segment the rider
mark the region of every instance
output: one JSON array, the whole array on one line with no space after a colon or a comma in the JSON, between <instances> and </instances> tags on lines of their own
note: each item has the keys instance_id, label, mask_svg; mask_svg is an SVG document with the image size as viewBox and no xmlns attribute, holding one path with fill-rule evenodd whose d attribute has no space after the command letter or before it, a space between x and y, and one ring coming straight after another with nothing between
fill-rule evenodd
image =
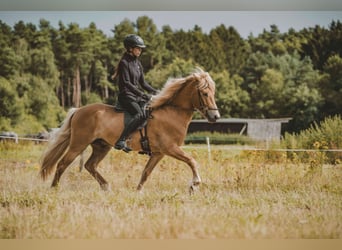
<instances>
[{"instance_id":1,"label":"rider","mask_svg":"<svg viewBox=\"0 0 342 250\"><path fill-rule=\"evenodd\" d=\"M112 77L112 79L118 76L118 81L119 91L118 100L122 107L132 115L132 118L125 127L121 135L113 148L127 152L133 150L127 146L126 141L128 135L138 128L144 119L143 111L140 103L149 101L152 97L150 94L156 94L157 90L155 89L145 81L143 70L141 63L138 59L142 52L142 49L146 47L143 40L139 35L131 34L126 36L123 42L126 50L119 63L115 73ZM149 94L145 94L141 88L147 91Z\"/></svg>"}]
</instances>

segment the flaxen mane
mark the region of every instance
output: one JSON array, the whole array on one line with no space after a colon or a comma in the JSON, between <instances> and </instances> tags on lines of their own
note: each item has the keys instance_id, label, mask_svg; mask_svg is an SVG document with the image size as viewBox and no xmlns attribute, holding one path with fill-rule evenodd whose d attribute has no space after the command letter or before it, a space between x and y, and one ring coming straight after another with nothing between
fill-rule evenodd
<instances>
[{"instance_id":1,"label":"flaxen mane","mask_svg":"<svg viewBox=\"0 0 342 250\"><path fill-rule=\"evenodd\" d=\"M172 78L167 81L160 93L153 97L152 101L150 105L151 108L156 108L160 107L164 105L183 87L187 82L191 82L200 78L199 75L201 75L205 73L202 69L198 68L197 67L193 74L185 78Z\"/></svg>"}]
</instances>

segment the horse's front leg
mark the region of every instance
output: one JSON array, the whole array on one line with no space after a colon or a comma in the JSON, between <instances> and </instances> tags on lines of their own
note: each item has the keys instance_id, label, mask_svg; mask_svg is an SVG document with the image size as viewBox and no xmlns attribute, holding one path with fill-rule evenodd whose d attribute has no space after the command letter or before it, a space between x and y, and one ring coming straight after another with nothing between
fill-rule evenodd
<instances>
[{"instance_id":1,"label":"horse's front leg","mask_svg":"<svg viewBox=\"0 0 342 250\"><path fill-rule=\"evenodd\" d=\"M201 183L201 180L198 169L198 164L192 157L191 159L191 164L188 165L192 168L191 169L193 174L193 178L191 182L190 181L189 191L190 195L194 193L198 188Z\"/></svg>"},{"instance_id":2,"label":"horse's front leg","mask_svg":"<svg viewBox=\"0 0 342 250\"><path fill-rule=\"evenodd\" d=\"M198 169L199 169L198 163L195 160L195 159L188 155L182 150L177 146L170 148L167 153L168 155L173 157L186 163L190 166L191 169L193 174L193 178L190 184L189 190L191 195L200 184L201 182L201 180Z\"/></svg>"},{"instance_id":3,"label":"horse's front leg","mask_svg":"<svg viewBox=\"0 0 342 250\"><path fill-rule=\"evenodd\" d=\"M164 154L158 153L152 153L152 154L142 173L141 179L138 185L137 190L141 190L149 175L150 175L154 168L161 159L163 158Z\"/></svg>"}]
</instances>

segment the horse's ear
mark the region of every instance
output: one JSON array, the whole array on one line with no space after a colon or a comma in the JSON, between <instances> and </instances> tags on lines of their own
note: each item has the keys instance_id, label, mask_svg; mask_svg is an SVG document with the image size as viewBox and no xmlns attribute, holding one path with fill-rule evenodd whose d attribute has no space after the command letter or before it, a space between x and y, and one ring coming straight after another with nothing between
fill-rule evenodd
<instances>
[{"instance_id":1,"label":"horse's ear","mask_svg":"<svg viewBox=\"0 0 342 250\"><path fill-rule=\"evenodd\" d=\"M198 79L198 77L196 77L196 73L192 73L192 74L188 76L184 79L185 81L183 82L186 82L193 81Z\"/></svg>"},{"instance_id":2,"label":"horse's ear","mask_svg":"<svg viewBox=\"0 0 342 250\"><path fill-rule=\"evenodd\" d=\"M204 73L203 69L201 67L197 66L195 69L197 73Z\"/></svg>"},{"instance_id":3,"label":"horse's ear","mask_svg":"<svg viewBox=\"0 0 342 250\"><path fill-rule=\"evenodd\" d=\"M204 78L206 78L209 74L207 72L201 71L203 72L198 72L193 74L195 80L200 81Z\"/></svg>"}]
</instances>

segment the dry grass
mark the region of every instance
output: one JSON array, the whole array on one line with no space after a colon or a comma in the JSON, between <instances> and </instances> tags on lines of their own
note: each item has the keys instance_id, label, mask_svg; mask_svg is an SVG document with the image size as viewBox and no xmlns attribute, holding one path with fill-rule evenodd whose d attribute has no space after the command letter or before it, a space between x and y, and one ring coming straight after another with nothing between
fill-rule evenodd
<instances>
[{"instance_id":1,"label":"dry grass","mask_svg":"<svg viewBox=\"0 0 342 250\"><path fill-rule=\"evenodd\" d=\"M187 149L201 165L200 172L204 183L192 197L188 193L188 184L191 179L191 172L185 164L170 158L163 159L145 184L143 192L134 191L148 157L133 153L127 154L113 150L100 165L100 171L111 185L110 191L103 192L96 181L86 171L78 172L78 161L63 174L59 189L50 189L51 177L48 182L42 182L38 176L38 161L44 147L43 145L28 145L0 144L0 238L15 238L56 239L84 238L88 239L101 238L159 238L226 238L245 239L268 238L342 238L342 167L337 165L309 166L300 162L288 161L284 155L271 156L255 152L230 151L214 148L209 162L206 149Z\"/></svg>"}]
</instances>

